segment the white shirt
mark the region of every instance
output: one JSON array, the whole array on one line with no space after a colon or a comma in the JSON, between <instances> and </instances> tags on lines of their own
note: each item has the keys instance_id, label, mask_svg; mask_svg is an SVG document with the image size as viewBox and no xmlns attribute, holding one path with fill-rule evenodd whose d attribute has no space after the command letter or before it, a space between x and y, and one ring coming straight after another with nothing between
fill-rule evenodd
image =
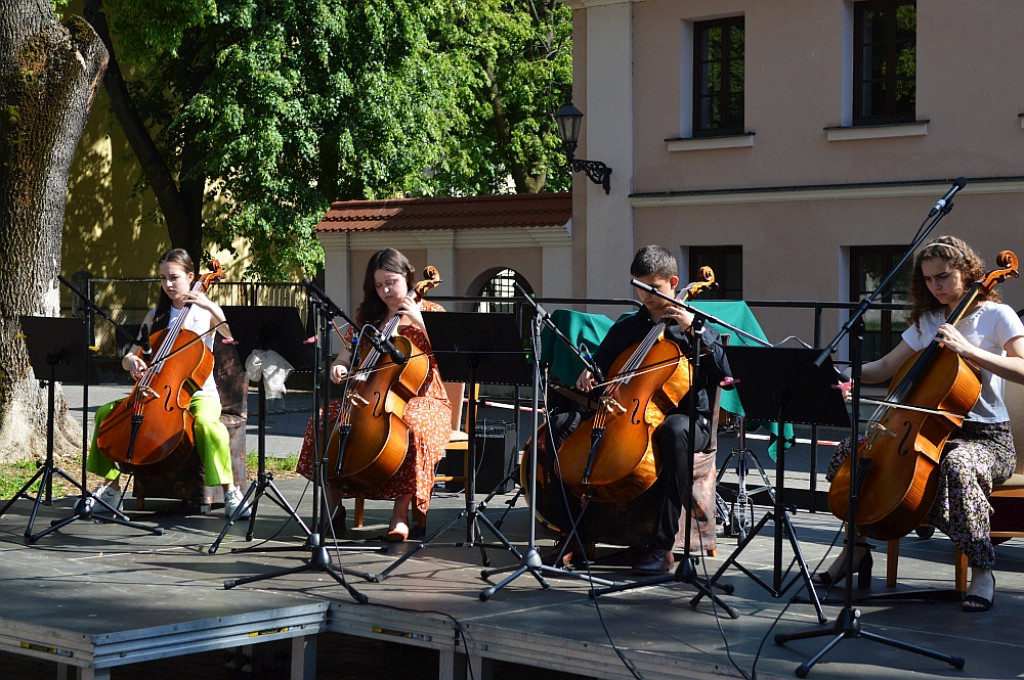
<instances>
[{"instance_id":1,"label":"white shirt","mask_svg":"<svg viewBox=\"0 0 1024 680\"><path fill-rule=\"evenodd\" d=\"M1005 355L1005 344L1013 338L1024 335L1024 324L1014 310L1007 305L985 301L975 311L958 322L955 326L971 344L998 355ZM992 423L1007 422L1009 417L1003 398L1005 384L1004 379L985 369L981 369L982 393L971 412L970 422ZM915 352L924 349L934 338L939 327L947 320L939 310L922 315L918 325L912 325L904 331L902 338Z\"/></svg>"},{"instance_id":2,"label":"white shirt","mask_svg":"<svg viewBox=\"0 0 1024 680\"><path fill-rule=\"evenodd\" d=\"M192 304L182 329L192 331L201 337L208 350L213 351L213 344L216 333L210 330L213 324L212 314L207 310ZM219 398L213 372L209 376L196 394L202 393L212 397ZM168 328L172 327L183 310L171 306L168 321ZM151 327L156 311L154 307L147 315L143 323Z\"/></svg>"}]
</instances>

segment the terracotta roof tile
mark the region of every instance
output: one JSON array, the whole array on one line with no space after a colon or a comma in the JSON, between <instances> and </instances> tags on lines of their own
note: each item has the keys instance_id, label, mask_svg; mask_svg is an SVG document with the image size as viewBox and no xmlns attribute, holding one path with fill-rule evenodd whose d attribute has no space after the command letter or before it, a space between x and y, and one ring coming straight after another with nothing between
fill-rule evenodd
<instances>
[{"instance_id":1,"label":"terracotta roof tile","mask_svg":"<svg viewBox=\"0 0 1024 680\"><path fill-rule=\"evenodd\" d=\"M538 194L514 194L460 197L341 201L333 203L316 228L316 232L370 231L453 229L471 229L501 227L531 227L567 224L571 216L571 193L543 193Z\"/></svg>"}]
</instances>

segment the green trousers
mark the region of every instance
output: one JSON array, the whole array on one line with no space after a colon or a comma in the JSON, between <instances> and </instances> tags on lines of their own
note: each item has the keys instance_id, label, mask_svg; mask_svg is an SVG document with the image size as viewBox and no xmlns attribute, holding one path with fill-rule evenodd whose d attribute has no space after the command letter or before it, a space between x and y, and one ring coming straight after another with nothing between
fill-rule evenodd
<instances>
[{"instance_id":1,"label":"green trousers","mask_svg":"<svg viewBox=\"0 0 1024 680\"><path fill-rule=\"evenodd\" d=\"M216 486L233 483L229 433L224 424L220 422L221 406L218 398L197 394L191 398L189 409L194 418L193 427L196 449L203 458L205 471L205 481L208 486ZM119 478L120 472L114 467L114 463L100 452L96 445L97 434L103 420L121 400L106 404L98 408L95 414L93 435L87 465L88 471L111 481Z\"/></svg>"}]
</instances>

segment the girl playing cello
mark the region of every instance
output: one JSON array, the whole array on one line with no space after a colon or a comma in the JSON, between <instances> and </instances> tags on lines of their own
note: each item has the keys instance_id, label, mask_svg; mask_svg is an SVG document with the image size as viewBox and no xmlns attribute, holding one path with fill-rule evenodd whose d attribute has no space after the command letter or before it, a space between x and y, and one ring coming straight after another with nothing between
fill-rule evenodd
<instances>
[{"instance_id":1,"label":"girl playing cello","mask_svg":"<svg viewBox=\"0 0 1024 680\"><path fill-rule=\"evenodd\" d=\"M376 488L359 491L355 496L374 499L395 499L387 535L387 541L404 541L410 534L408 515L410 502L415 502L415 508L425 516L429 506L436 465L443 456L451 434L451 405L432 355L427 376L417 395L406 403L403 419L409 430L409 444L405 458L392 478ZM363 286L363 299L356 313L356 323L373 325L380 330L399 314L397 332L410 340L420 352L430 354L431 347L420 311L444 311L443 307L426 299L417 300L411 295L415 281L413 267L401 252L390 248L376 252L368 261ZM311 417L304 439L296 471L312 479L317 434ZM327 507L336 508L334 521L337 533L343 532L345 511L340 502L342 489L338 479L327 479ZM353 357L347 346L338 355L331 366L330 377L335 384L344 381L352 365ZM342 406L340 398L331 403L329 422L336 422ZM345 341L351 341L354 330L349 327Z\"/></svg>"},{"instance_id":2,"label":"girl playing cello","mask_svg":"<svg viewBox=\"0 0 1024 680\"><path fill-rule=\"evenodd\" d=\"M143 322L147 335L173 325L176 319L189 307L183 328L195 332L212 352L215 327L223 336L230 336L222 309L202 292L191 287L196 276L193 261L186 250L177 248L166 252L159 260L160 298L157 307L148 312ZM209 378L191 397L189 409L192 415L196 450L203 458L207 485L224 487L225 513L229 518L241 504L244 495L234 483L230 455L229 432L220 420L221 406L212 371ZM112 507L117 507L121 497L119 481L120 472L111 460L102 454L96 442L103 421L119 402L113 402L97 409L92 444L87 463L88 471L103 477L105 482L94 492ZM136 382L145 374L148 364L140 355L140 347L135 344L122 359L122 365ZM250 516L247 507L239 514L239 518Z\"/></svg>"},{"instance_id":3,"label":"girl playing cello","mask_svg":"<svg viewBox=\"0 0 1024 680\"><path fill-rule=\"evenodd\" d=\"M1010 477L1017 465L1007 410L1003 400L1003 380L1024 383L1024 325L1011 307L1000 303L995 289L981 293L955 326L945 321L964 298L973 282L985 278L982 260L967 243L953 236L941 236L921 250L916 257L910 287L912 306L910 324L898 346L880 359L863 365L862 380L870 384L891 379L911 356L938 338L945 347L980 369L982 392L963 427L949 437L939 466L938 493L927 520L947 534L956 546L968 557L972 570L971 584L961 605L965 612L987 611L993 604L995 551L989 536L991 509L987 498L994 482ZM817 584L830 585L845 579L845 549L826 571L812 577ZM868 544L858 539L852 560L858 572L870 574L871 560ZM849 451L848 443L837 448L828 476L831 480Z\"/></svg>"}]
</instances>

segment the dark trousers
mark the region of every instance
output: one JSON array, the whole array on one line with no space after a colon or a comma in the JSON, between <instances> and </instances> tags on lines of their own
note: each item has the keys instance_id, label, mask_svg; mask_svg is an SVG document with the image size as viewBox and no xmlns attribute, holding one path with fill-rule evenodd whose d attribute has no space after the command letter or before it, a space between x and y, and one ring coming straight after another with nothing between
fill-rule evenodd
<instances>
[{"instance_id":1,"label":"dark trousers","mask_svg":"<svg viewBox=\"0 0 1024 680\"><path fill-rule=\"evenodd\" d=\"M688 414L674 413L668 415L656 431L662 465L656 484L660 486L661 505L654 533L648 542L653 547L669 550L673 548L683 508L690 499L692 486L686 485L690 475L691 451L702 451L710 444L710 424L707 418L698 415L694 435L694 446L690 446L690 419Z\"/></svg>"},{"instance_id":2,"label":"dark trousers","mask_svg":"<svg viewBox=\"0 0 1024 680\"><path fill-rule=\"evenodd\" d=\"M635 536L634 546L651 546L668 550L673 549L683 507L691 495L687 482L690 472L690 452L704 450L711 441L710 422L704 416L698 416L695 432L695 446L691 449L689 438L689 416L685 413L670 413L655 432L662 467L654 486L659 499L659 509L653 535ZM581 501L559 481L558 475L554 473L551 488L555 496L547 518L566 532L581 515ZM580 414L573 412L552 412L548 421L547 460L542 461L552 473L556 470L552 454L579 425L582 420ZM597 540L601 537L588 538L582 528L579 533L581 541Z\"/></svg>"}]
</instances>

